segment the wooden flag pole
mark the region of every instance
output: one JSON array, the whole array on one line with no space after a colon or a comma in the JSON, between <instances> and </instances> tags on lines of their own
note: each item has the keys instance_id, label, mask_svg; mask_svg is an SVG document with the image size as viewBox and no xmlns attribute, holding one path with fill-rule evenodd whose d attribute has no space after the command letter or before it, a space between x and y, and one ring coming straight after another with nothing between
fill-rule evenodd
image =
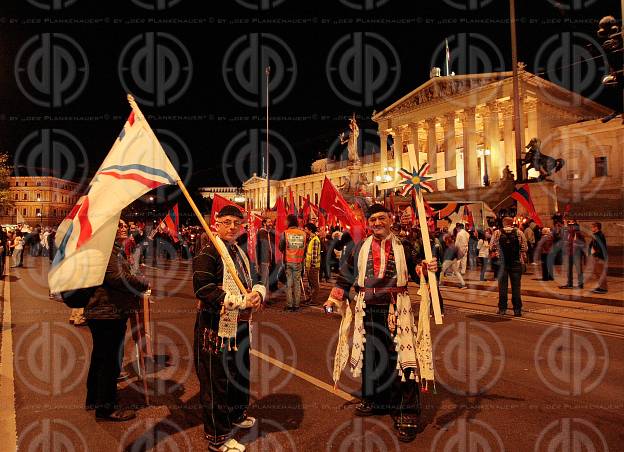
<instances>
[{"instance_id":1,"label":"wooden flag pole","mask_svg":"<svg viewBox=\"0 0 624 452\"><path fill-rule=\"evenodd\" d=\"M416 202L421 233L426 260L429 261L433 259L433 255L431 247L426 214L424 206L424 202L421 190L417 190L416 197ZM431 299L433 307L435 323L439 325L443 323L442 321L440 303L438 293L438 286L436 276L434 272L428 269L428 278L431 295Z\"/></svg>"},{"instance_id":2,"label":"wooden flag pole","mask_svg":"<svg viewBox=\"0 0 624 452\"><path fill-rule=\"evenodd\" d=\"M240 279L236 270L232 263L231 259L225 259L224 256L229 255L228 251L221 246L212 232L187 190L184 184L181 180L177 180L177 184L180 189L189 203L212 243L215 247L222 259L226 268L231 274L241 293L246 294L248 291ZM144 117L135 100L131 94L127 94L127 98L131 107L140 117L142 120ZM143 126L152 136L158 142L157 138L149 125L146 121L143 121Z\"/></svg>"}]
</instances>

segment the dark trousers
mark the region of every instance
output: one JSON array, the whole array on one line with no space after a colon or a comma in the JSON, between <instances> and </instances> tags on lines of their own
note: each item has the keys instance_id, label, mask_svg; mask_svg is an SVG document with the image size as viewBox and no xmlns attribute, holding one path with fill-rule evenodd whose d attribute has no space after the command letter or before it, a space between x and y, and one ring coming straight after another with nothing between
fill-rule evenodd
<instances>
[{"instance_id":1,"label":"dark trousers","mask_svg":"<svg viewBox=\"0 0 624 452\"><path fill-rule=\"evenodd\" d=\"M540 256L541 261L542 273L542 280L547 281L554 280L554 267L553 269L554 261L554 257L549 254L542 253Z\"/></svg>"},{"instance_id":2,"label":"dark trousers","mask_svg":"<svg viewBox=\"0 0 624 452\"><path fill-rule=\"evenodd\" d=\"M577 278L579 286L584 284L583 269L583 263L584 257L581 253L577 253L572 255L568 255L567 278L567 286L573 286L573 269L576 269L577 273Z\"/></svg>"},{"instance_id":3,"label":"dark trousers","mask_svg":"<svg viewBox=\"0 0 624 452\"><path fill-rule=\"evenodd\" d=\"M127 318L111 320L99 320L89 319L88 324L92 335L93 347L90 366L87 381L87 393L86 406L95 408L97 415L105 415L117 409L117 380L119 376L123 357L123 346L125 337Z\"/></svg>"},{"instance_id":4,"label":"dark trousers","mask_svg":"<svg viewBox=\"0 0 624 452\"><path fill-rule=\"evenodd\" d=\"M400 424L414 424L421 411L419 395L420 391L418 383L406 376L406 381L402 382L396 368L398 358L392 336L388 328L387 323L389 308L388 304L380 305L374 305L368 304L365 310L364 324L365 328L364 358L362 372L362 399L369 401L378 409L387 409Z\"/></svg>"},{"instance_id":5,"label":"dark trousers","mask_svg":"<svg viewBox=\"0 0 624 452\"><path fill-rule=\"evenodd\" d=\"M505 266L500 266L498 274L499 298L499 304L498 302L499 309L506 310L508 302L507 300L508 286L508 280L510 280L512 292L512 303L514 311L518 312L521 311L522 306L521 295L521 286L522 268L520 262L509 267Z\"/></svg>"},{"instance_id":6,"label":"dark trousers","mask_svg":"<svg viewBox=\"0 0 624 452\"><path fill-rule=\"evenodd\" d=\"M485 257L479 257L478 260L480 261L481 265L480 277L480 281L484 281L485 279L485 274L489 263L489 259Z\"/></svg>"},{"instance_id":7,"label":"dark trousers","mask_svg":"<svg viewBox=\"0 0 624 452\"><path fill-rule=\"evenodd\" d=\"M195 368L200 384L200 402L203 409L204 429L209 441L214 445L219 445L226 441L233 431L233 423L244 419L249 405L249 370L250 366L249 349L249 327L248 322L239 322L236 340L237 351L233 349L234 345L234 339L230 344L232 349L228 351L227 340L225 348L221 348L221 339L217 337L219 314L198 313L195 326L194 348Z\"/></svg>"}]
</instances>

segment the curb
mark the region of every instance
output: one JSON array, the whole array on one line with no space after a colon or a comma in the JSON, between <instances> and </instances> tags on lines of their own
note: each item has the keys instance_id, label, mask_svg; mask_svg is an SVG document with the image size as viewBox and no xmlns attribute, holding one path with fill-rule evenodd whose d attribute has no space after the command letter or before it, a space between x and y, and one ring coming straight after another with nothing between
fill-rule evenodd
<instances>
[{"instance_id":1,"label":"curb","mask_svg":"<svg viewBox=\"0 0 624 452\"><path fill-rule=\"evenodd\" d=\"M601 304L616 307L624 307L624 300L577 295L558 292L549 293L549 298L565 301L570 301L594 304ZM469 289L482 290L492 292L498 292L498 287L484 284L465 282ZM521 289L521 295L544 298L544 292L542 291L531 289ZM442 289L450 287L459 288L460 284L453 281L445 281L441 288Z\"/></svg>"}]
</instances>

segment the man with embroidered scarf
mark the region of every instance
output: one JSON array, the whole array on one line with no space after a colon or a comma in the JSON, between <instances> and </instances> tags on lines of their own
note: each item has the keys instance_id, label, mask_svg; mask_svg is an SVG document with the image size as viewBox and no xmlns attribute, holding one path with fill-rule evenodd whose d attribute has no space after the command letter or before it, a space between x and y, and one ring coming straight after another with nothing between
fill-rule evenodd
<instances>
[{"instance_id":1,"label":"man with embroidered scarf","mask_svg":"<svg viewBox=\"0 0 624 452\"><path fill-rule=\"evenodd\" d=\"M249 429L255 424L255 419L247 415L249 400L249 360L251 311L261 308L266 292L265 287L259 284L253 285L248 258L236 242L242 230L244 216L235 206L225 206L216 216L217 241L221 249L228 252L221 257L212 242L207 242L193 261L193 286L199 307L195 326L194 345L196 371L200 384L200 402L203 408L205 433L211 451L243 451L244 446L231 437L236 428ZM227 263L236 268L238 276L249 293L242 294L227 268Z\"/></svg>"},{"instance_id":2,"label":"man with embroidered scarf","mask_svg":"<svg viewBox=\"0 0 624 452\"><path fill-rule=\"evenodd\" d=\"M392 414L399 441L410 442L415 438L417 431L417 422L420 411L420 384L425 388L433 378L432 350L429 323L429 299L426 281L422 281L420 292L421 296L418 329L414 322L410 298L407 292L408 278L419 282L419 275L426 274L427 263L421 256L417 256L409 243L404 243L391 232L392 218L386 208L375 203L367 211L368 226L373 235L358 244L342 267L335 287L324 306L333 308L343 316L340 328L340 334L335 358L333 379L336 384L348 360L354 377L362 376L362 400L356 409L356 415L363 416L388 413ZM353 285L355 290L354 316L355 320L351 356L349 361L348 336L352 315L349 305L349 291ZM428 267L435 272L438 264L433 259Z\"/></svg>"}]
</instances>

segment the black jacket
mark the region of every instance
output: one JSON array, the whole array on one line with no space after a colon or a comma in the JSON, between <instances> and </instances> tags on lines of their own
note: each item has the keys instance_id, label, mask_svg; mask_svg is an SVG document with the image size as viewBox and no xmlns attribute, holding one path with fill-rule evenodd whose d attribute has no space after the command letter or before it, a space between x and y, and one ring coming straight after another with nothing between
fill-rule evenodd
<instances>
[{"instance_id":1,"label":"black jacket","mask_svg":"<svg viewBox=\"0 0 624 452\"><path fill-rule=\"evenodd\" d=\"M589 245L589 254L596 258L603 260L607 260L607 248L606 239L602 231L599 231L592 235L592 239Z\"/></svg>"},{"instance_id":2,"label":"black jacket","mask_svg":"<svg viewBox=\"0 0 624 452\"><path fill-rule=\"evenodd\" d=\"M103 284L97 288L85 308L84 314L87 319L96 319L101 320L126 318L140 307L139 297L149 286L147 279L132 275L128 261L124 256L123 250L119 244L115 243L112 250L107 267Z\"/></svg>"}]
</instances>

